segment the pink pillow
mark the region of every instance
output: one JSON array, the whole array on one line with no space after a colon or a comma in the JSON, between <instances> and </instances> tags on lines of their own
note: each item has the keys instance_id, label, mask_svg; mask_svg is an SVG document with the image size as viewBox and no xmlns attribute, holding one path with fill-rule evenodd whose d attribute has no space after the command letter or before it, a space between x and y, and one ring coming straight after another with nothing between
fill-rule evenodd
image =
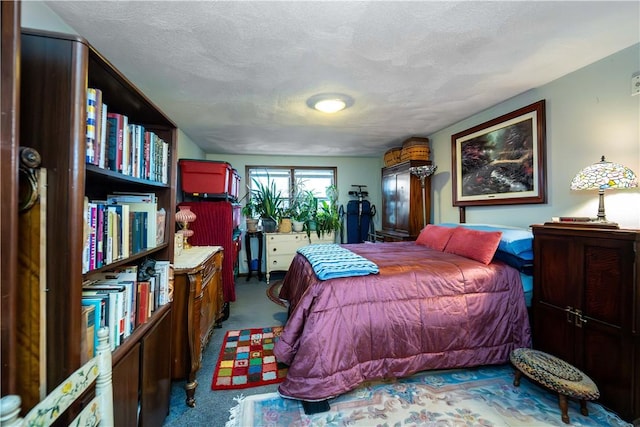
<instances>
[{"instance_id":1,"label":"pink pillow","mask_svg":"<svg viewBox=\"0 0 640 427\"><path fill-rule=\"evenodd\" d=\"M443 251L453 233L456 228L428 224L420 233L416 241L417 244L441 251Z\"/></svg>"},{"instance_id":2,"label":"pink pillow","mask_svg":"<svg viewBox=\"0 0 640 427\"><path fill-rule=\"evenodd\" d=\"M484 263L486 266L490 263L498 247L501 238L502 232L498 231L485 231L475 230L463 227L456 227L444 250L446 252L455 254Z\"/></svg>"}]
</instances>

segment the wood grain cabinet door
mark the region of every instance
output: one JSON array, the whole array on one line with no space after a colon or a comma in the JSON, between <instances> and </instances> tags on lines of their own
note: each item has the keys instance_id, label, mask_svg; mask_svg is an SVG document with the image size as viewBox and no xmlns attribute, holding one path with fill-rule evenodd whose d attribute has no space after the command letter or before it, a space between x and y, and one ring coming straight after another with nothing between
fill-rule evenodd
<instances>
[{"instance_id":1,"label":"wood grain cabinet door","mask_svg":"<svg viewBox=\"0 0 640 427\"><path fill-rule=\"evenodd\" d=\"M171 310L168 310L162 319L160 319L141 341L141 358L140 362L141 370L140 422L140 426L156 427L162 425L169 411L171 388L171 363L170 356L171 340ZM115 424L117 425L130 425L130 424Z\"/></svg>"}]
</instances>

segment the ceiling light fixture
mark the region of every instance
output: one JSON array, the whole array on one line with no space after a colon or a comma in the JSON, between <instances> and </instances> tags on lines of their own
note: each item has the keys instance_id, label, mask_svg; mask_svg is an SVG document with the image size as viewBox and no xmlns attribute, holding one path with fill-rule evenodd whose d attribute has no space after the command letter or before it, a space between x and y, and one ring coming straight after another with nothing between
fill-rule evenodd
<instances>
[{"instance_id":1,"label":"ceiling light fixture","mask_svg":"<svg viewBox=\"0 0 640 427\"><path fill-rule=\"evenodd\" d=\"M307 104L310 108L329 114L335 113L348 108L353 105L354 101L350 96L344 94L332 93L321 93L323 94L318 94L311 97L307 100Z\"/></svg>"}]
</instances>

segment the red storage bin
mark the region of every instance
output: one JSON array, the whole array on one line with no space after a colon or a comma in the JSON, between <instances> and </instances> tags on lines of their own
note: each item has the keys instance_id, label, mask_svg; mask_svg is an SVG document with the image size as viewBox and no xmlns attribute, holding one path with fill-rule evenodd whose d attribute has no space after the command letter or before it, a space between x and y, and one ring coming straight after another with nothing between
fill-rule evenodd
<instances>
[{"instance_id":1,"label":"red storage bin","mask_svg":"<svg viewBox=\"0 0 640 427\"><path fill-rule=\"evenodd\" d=\"M180 168L181 184L181 188L183 192L202 197L217 196L224 196L229 194L232 171L232 167L229 163L222 161L216 161L185 159L180 159L178 162Z\"/></svg>"},{"instance_id":2,"label":"red storage bin","mask_svg":"<svg viewBox=\"0 0 640 427\"><path fill-rule=\"evenodd\" d=\"M240 226L242 215L241 211L242 207L242 205L237 203L233 203L232 206L232 220L234 228L238 228Z\"/></svg>"},{"instance_id":3,"label":"red storage bin","mask_svg":"<svg viewBox=\"0 0 640 427\"><path fill-rule=\"evenodd\" d=\"M239 198L240 186L241 177L236 169L232 169L231 173L231 177L229 181L229 188L228 192L230 197L234 199L235 199Z\"/></svg>"}]
</instances>

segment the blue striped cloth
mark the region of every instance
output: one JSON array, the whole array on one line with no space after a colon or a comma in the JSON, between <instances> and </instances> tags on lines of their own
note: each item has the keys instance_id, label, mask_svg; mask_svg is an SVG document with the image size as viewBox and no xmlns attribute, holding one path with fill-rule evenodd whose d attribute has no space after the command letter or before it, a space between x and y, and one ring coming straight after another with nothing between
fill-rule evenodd
<instances>
[{"instance_id":1,"label":"blue striped cloth","mask_svg":"<svg viewBox=\"0 0 640 427\"><path fill-rule=\"evenodd\" d=\"M360 276L372 274L377 274L379 270L377 265L371 261L337 244L315 244L299 248L297 252L301 254L308 260L317 276L321 280L326 280L336 278L345 277Z\"/></svg>"}]
</instances>

